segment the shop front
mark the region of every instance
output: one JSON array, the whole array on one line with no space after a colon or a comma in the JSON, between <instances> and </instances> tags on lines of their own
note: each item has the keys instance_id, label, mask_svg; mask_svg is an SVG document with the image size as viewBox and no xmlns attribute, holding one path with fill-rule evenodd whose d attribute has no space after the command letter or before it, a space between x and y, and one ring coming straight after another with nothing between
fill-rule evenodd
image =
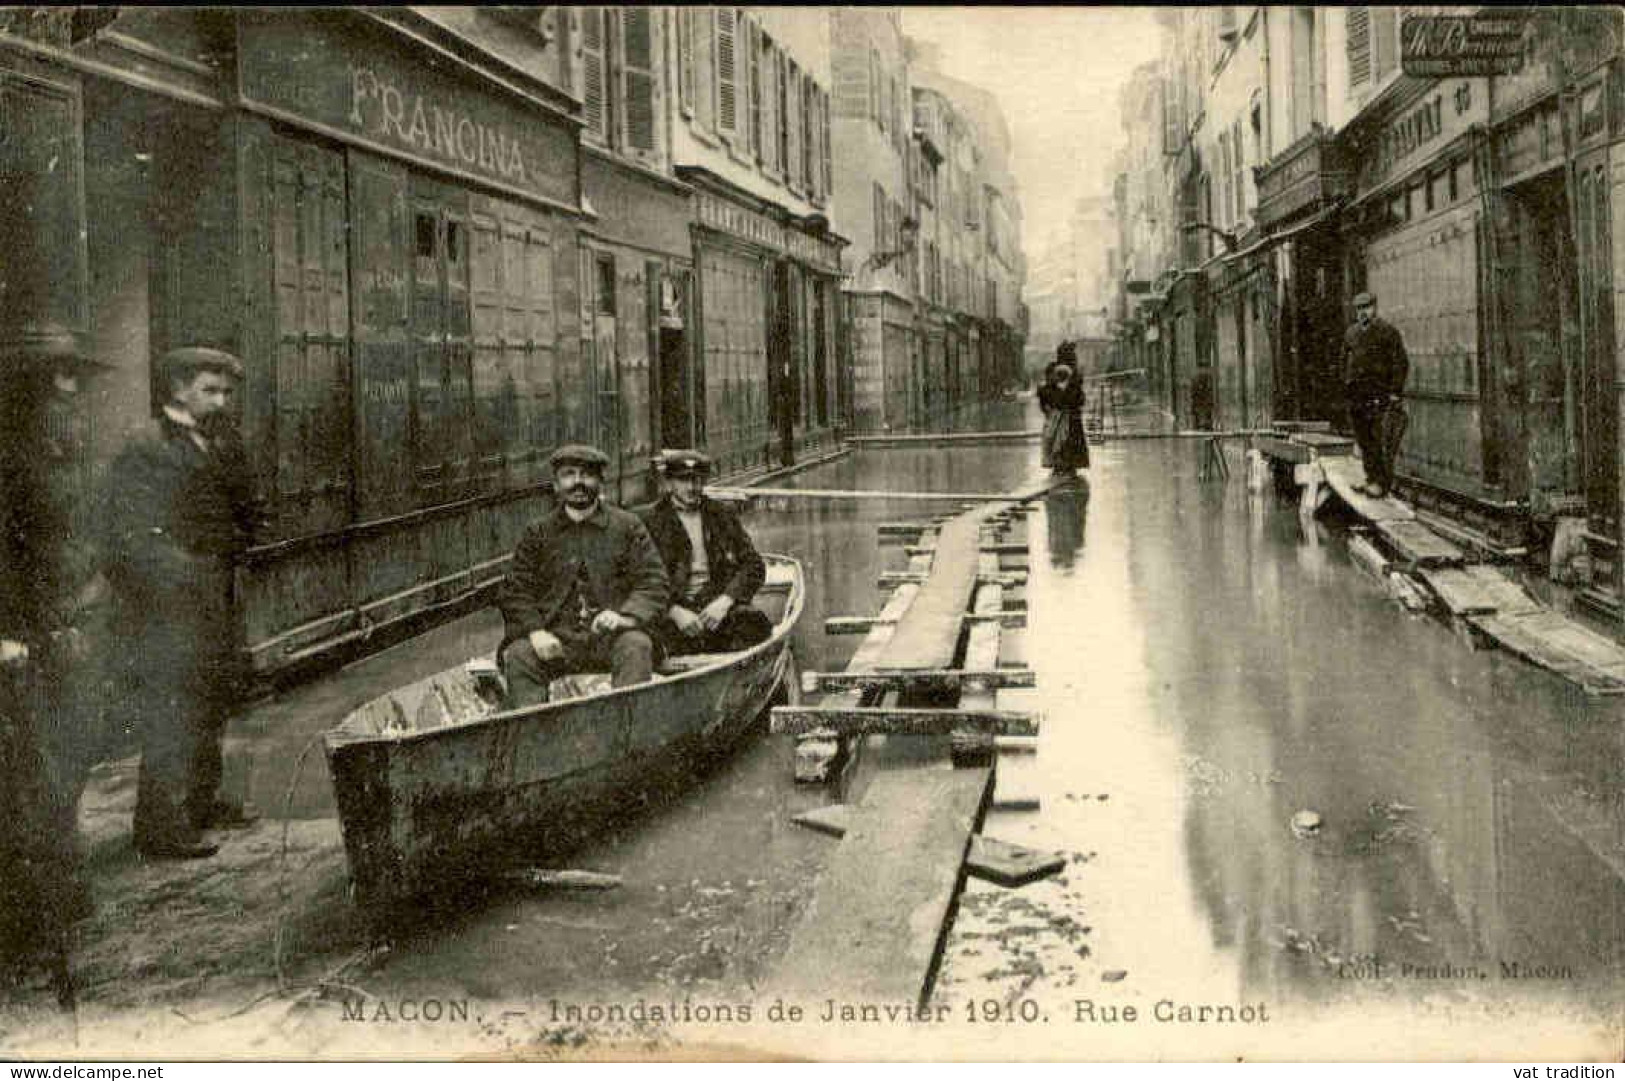
<instances>
[{"instance_id":1,"label":"shop front","mask_svg":"<svg viewBox=\"0 0 1625 1081\"><path fill-rule=\"evenodd\" d=\"M172 310L185 330L218 330L245 358L244 421L260 490L272 511L271 535L252 554L244 581L251 647L257 670L272 671L336 642L365 639L395 621L478 600L500 579L514 544L545 498L546 456L561 441L594 438L594 385L580 350L577 224L581 216L576 132L570 100L540 81L519 83L511 70L490 71L476 55L454 60L430 30L371 13L242 11L235 16L239 111L221 142L221 167L203 183L225 211L182 234L175 257L189 278Z\"/></svg>"},{"instance_id":2,"label":"shop front","mask_svg":"<svg viewBox=\"0 0 1625 1081\"><path fill-rule=\"evenodd\" d=\"M755 198L704 169L686 166L678 174L695 188L694 252L699 276L699 361L695 369L695 399L701 439L716 460L719 473L738 473L794 463L798 450L830 440L838 424L838 355L836 306L842 239L819 229L819 222L800 222L775 205Z\"/></svg>"},{"instance_id":3,"label":"shop front","mask_svg":"<svg viewBox=\"0 0 1625 1081\"><path fill-rule=\"evenodd\" d=\"M588 147L582 154L582 182L587 201L596 216L581 228L582 348L592 380L593 428L597 445L612 457L607 485L619 501L632 504L654 496L650 458L660 447L689 447L697 444L691 299L694 289L691 230L693 219L692 191L684 184Z\"/></svg>"}]
</instances>

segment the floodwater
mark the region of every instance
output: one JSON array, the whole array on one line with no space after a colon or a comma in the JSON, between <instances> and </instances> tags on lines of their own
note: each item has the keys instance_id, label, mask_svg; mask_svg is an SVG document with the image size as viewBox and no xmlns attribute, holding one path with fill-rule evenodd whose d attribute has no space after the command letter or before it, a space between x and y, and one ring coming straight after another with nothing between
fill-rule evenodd
<instances>
[{"instance_id":1,"label":"floodwater","mask_svg":"<svg viewBox=\"0 0 1625 1081\"><path fill-rule=\"evenodd\" d=\"M934 994L970 1027L962 1054L1139 1054L1098 1034L1112 1008L1214 1003L1290 1019L1342 1007L1467 1010L1496 1024L1506 1003L1532 1001L1576 1017L1618 1003L1625 980L1625 704L1593 698L1507 654L1475 651L1434 618L1408 614L1350 561L1341 524L1299 518L1294 500L1246 490L1235 446L1229 482L1199 478L1200 442L1174 438L1097 444L1087 486L1050 493L1029 521L1028 629L1014 634L1039 688L1001 692L1001 706L1043 712L1037 754L1000 757L997 798L1036 797L1038 811L990 811L986 835L1063 853L1063 874L1013 891L974 881L966 887ZM763 734L720 769L571 859L574 867L621 874L622 888L601 893L540 893L512 887L448 900L363 975L368 992L391 1001L470 998L513 1004L495 1027L510 1044L556 1028L563 1010L656 995L709 1003L751 1003L771 974L836 842L791 823L791 816L840 796L791 784L790 741ZM353 704L490 647L499 627L489 612L460 621L263 707L233 731L234 783L273 815L332 816L320 754L298 755ZM876 577L907 562L901 547L876 544L880 522L925 520L959 502L803 498L760 504L746 519L760 546L804 561L810 596L794 645L802 669L839 670L861 639L823 635L825 616L873 614L884 600ZM1036 444L860 450L776 486L902 492L1004 493L1039 473ZM1348 1044L1299 1047L1301 1055L1383 1057L1407 1044ZM1027 1043L1028 1009L1043 1016L1044 1043ZM901 1033L869 1034L900 1052ZM1014 428L1021 418L1002 417L977 426Z\"/></svg>"}]
</instances>

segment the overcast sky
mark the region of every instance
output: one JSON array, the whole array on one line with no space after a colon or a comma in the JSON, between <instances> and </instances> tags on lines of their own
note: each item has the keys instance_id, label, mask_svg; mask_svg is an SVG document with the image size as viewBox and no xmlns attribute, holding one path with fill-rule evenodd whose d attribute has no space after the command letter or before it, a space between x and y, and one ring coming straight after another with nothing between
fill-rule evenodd
<instances>
[{"instance_id":1,"label":"overcast sky","mask_svg":"<svg viewBox=\"0 0 1625 1081\"><path fill-rule=\"evenodd\" d=\"M1111 156L1123 142L1117 110L1118 91L1134 68L1157 54L1157 36L1150 7L1018 8L903 8L903 28L909 36L940 44L944 73L991 90L1002 103L1013 141L1013 166L1025 216L1023 244L1030 260L1044 239L1063 226L1074 200L1081 194L1109 194Z\"/></svg>"}]
</instances>

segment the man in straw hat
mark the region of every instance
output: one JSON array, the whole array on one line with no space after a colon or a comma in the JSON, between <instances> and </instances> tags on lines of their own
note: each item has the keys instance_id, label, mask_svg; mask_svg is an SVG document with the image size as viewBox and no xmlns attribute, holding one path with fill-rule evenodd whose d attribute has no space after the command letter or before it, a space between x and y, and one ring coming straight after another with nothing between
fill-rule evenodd
<instances>
[{"instance_id":1,"label":"man in straw hat","mask_svg":"<svg viewBox=\"0 0 1625 1081\"><path fill-rule=\"evenodd\" d=\"M772 633L772 621L750 603L765 579L765 564L734 512L706 496L704 488L711 471L711 459L701 451L668 448L654 460L663 495L640 515L659 551L672 586L673 601L656 627L656 635L669 652L695 653L737 651L766 640Z\"/></svg>"},{"instance_id":2,"label":"man in straw hat","mask_svg":"<svg viewBox=\"0 0 1625 1081\"><path fill-rule=\"evenodd\" d=\"M73 923L90 912L90 897L82 877L75 840L77 802L89 768L100 748L92 718L89 623L96 609L94 549L77 526L81 448L70 445L73 425L65 422L81 379L107 367L87 355L74 331L50 322L27 322L0 337L0 431L5 467L0 473L0 560L7 571L0 579L0 783L0 965L11 979L21 979L41 964L49 969L60 1003L74 1004L68 944Z\"/></svg>"},{"instance_id":3,"label":"man in straw hat","mask_svg":"<svg viewBox=\"0 0 1625 1081\"><path fill-rule=\"evenodd\" d=\"M154 429L125 447L109 471L106 496L109 575L132 643L123 672L143 745L134 831L135 848L149 859L191 859L212 856L219 847L205 838L205 830L246 828L256 817L240 803L221 797L222 762L221 741L227 720L240 704L247 678L242 627L234 586L234 568L252 542L260 516L232 402L243 375L243 363L230 353L202 346L171 350L159 362L157 376L167 396Z\"/></svg>"},{"instance_id":4,"label":"man in straw hat","mask_svg":"<svg viewBox=\"0 0 1625 1081\"><path fill-rule=\"evenodd\" d=\"M498 602L506 625L498 653L511 705L516 708L548 701L548 684L560 675L609 668L613 687L646 682L652 675L657 653L647 627L669 607L669 583L654 544L637 516L602 501L602 476L609 458L594 447L571 443L556 449L551 458L558 505L531 524L515 549L510 571Z\"/></svg>"}]
</instances>

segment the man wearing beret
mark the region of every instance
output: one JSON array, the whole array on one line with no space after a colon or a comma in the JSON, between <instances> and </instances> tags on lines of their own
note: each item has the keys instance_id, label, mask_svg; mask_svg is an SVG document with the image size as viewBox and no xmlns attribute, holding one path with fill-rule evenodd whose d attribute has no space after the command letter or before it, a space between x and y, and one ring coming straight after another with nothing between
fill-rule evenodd
<instances>
[{"instance_id":1,"label":"man wearing beret","mask_svg":"<svg viewBox=\"0 0 1625 1081\"><path fill-rule=\"evenodd\" d=\"M636 515L603 502L600 487L608 458L594 447L573 444L560 447L551 457L557 505L529 527L516 548L510 571L498 603L504 618L504 636L498 652L513 709L548 701L548 683L563 674L609 668L615 688L650 680L657 650L647 628L669 605L669 583L653 542Z\"/></svg>"},{"instance_id":2,"label":"man wearing beret","mask_svg":"<svg viewBox=\"0 0 1625 1081\"><path fill-rule=\"evenodd\" d=\"M672 586L673 601L655 630L663 645L670 652L697 653L742 650L767 639L772 633L772 621L750 603L765 579L765 564L735 514L703 493L711 468L710 458L696 450L664 450L654 463L661 479L662 497L640 514L659 551Z\"/></svg>"},{"instance_id":3,"label":"man wearing beret","mask_svg":"<svg viewBox=\"0 0 1625 1081\"><path fill-rule=\"evenodd\" d=\"M1376 298L1363 291L1353 299L1357 322L1349 328L1345 342L1345 382L1350 418L1368 481L1356 489L1373 498L1385 498L1393 485L1393 467L1404 425L1403 394L1409 367L1408 356L1399 330L1377 316Z\"/></svg>"},{"instance_id":4,"label":"man wearing beret","mask_svg":"<svg viewBox=\"0 0 1625 1081\"><path fill-rule=\"evenodd\" d=\"M222 741L226 721L241 702L247 676L242 628L234 586L235 565L250 546L261 515L231 402L244 372L239 358L214 348L188 347L174 350L160 359L157 376L168 395L155 429L127 445L112 465L106 482L107 569L131 647L122 669L143 746L133 833L136 850L153 860L211 857L219 847L205 839L204 830L244 828L255 819L240 803L221 798Z\"/></svg>"}]
</instances>

